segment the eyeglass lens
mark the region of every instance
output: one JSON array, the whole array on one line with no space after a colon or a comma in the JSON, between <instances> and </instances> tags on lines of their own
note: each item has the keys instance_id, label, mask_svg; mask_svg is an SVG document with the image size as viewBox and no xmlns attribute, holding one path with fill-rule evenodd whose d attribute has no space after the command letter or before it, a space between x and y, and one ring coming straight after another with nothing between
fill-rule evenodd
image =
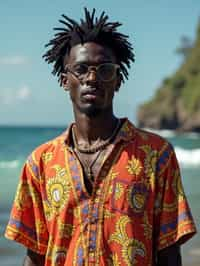
<instances>
[{"instance_id":1,"label":"eyeglass lens","mask_svg":"<svg viewBox=\"0 0 200 266\"><path fill-rule=\"evenodd\" d=\"M115 77L116 73L117 65L110 63L104 63L106 64L101 64L98 66L97 67L93 66L89 66L86 64L78 64L70 67L73 72L78 76L81 78L84 78L86 74L93 70L96 71L97 76L102 80L107 81L111 80Z\"/></svg>"}]
</instances>

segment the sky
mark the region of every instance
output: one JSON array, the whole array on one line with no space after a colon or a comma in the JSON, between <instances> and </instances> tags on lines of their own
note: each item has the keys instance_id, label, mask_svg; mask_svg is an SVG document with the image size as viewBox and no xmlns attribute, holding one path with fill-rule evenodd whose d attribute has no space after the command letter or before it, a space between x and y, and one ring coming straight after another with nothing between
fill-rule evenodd
<instances>
[{"instance_id":1,"label":"sky","mask_svg":"<svg viewBox=\"0 0 200 266\"><path fill-rule=\"evenodd\" d=\"M72 1L60 0L44 0L26 1L22 0L16 1L7 0L0 2L0 107L0 125L17 125L64 126L73 120L72 106L68 94L59 85L56 77L51 74L52 66L47 64L41 57L46 51L44 45L54 36L53 27L60 26L58 21L63 13L79 21L83 14L83 7L96 8L98 16L104 9L109 16L111 21L118 21L123 23L119 30L129 36L129 40L133 45L136 56L136 60L129 72L129 78L116 94L114 101L114 111L117 116L127 117L136 124L137 110L139 105L152 97L164 78L170 76L180 65L182 61L181 56L175 53L176 48L180 46L182 36L187 36L194 41L198 21L200 16L200 0L128 0L124 1L104 0L99 1L91 0L76 0Z\"/></svg>"}]
</instances>

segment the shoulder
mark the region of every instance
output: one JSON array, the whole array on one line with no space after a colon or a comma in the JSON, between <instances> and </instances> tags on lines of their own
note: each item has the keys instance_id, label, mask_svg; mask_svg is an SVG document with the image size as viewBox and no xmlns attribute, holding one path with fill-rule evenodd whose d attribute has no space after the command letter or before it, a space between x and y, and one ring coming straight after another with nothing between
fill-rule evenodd
<instances>
[{"instance_id":1,"label":"shoulder","mask_svg":"<svg viewBox=\"0 0 200 266\"><path fill-rule=\"evenodd\" d=\"M142 129L135 126L129 121L127 122L127 126L129 129L130 135L131 137L129 138L130 144L131 146L131 144L136 148L138 148L142 146L149 146L151 149L160 151L163 149L167 148L167 147L173 150L173 146L172 145L167 139L163 137L158 134L151 132L147 130Z\"/></svg>"},{"instance_id":2,"label":"shoulder","mask_svg":"<svg viewBox=\"0 0 200 266\"><path fill-rule=\"evenodd\" d=\"M145 130L138 128L136 128L136 138L140 140L140 142L144 142L143 143L148 145L148 144L157 149L159 149L163 146L172 146L172 144L165 138L155 133Z\"/></svg>"},{"instance_id":3,"label":"shoulder","mask_svg":"<svg viewBox=\"0 0 200 266\"><path fill-rule=\"evenodd\" d=\"M129 122L129 130L132 134L131 137L128 142L128 145L125 146L125 150L124 151L129 153L129 155L131 154L135 154L135 156L142 158L145 160L152 160L158 163L158 169L163 168L164 164L166 166L173 161L175 165L177 160L174 148L172 145L168 140L161 136L155 133L135 127L134 125Z\"/></svg>"}]
</instances>

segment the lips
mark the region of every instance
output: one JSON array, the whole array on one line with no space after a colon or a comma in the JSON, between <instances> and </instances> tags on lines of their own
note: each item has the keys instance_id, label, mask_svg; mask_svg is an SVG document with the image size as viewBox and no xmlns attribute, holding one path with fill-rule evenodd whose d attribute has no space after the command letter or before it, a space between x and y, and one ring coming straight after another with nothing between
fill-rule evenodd
<instances>
[{"instance_id":1,"label":"lips","mask_svg":"<svg viewBox=\"0 0 200 266\"><path fill-rule=\"evenodd\" d=\"M86 88L88 89L84 89L81 93L81 95L84 99L93 100L94 100L98 97L102 95L102 93L100 93L100 90L96 88Z\"/></svg>"}]
</instances>

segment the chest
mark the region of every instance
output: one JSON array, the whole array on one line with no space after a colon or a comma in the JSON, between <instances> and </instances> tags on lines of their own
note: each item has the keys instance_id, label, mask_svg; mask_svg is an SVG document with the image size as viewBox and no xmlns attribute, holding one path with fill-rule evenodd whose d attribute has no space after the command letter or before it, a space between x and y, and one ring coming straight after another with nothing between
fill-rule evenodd
<instances>
[{"instance_id":1,"label":"chest","mask_svg":"<svg viewBox=\"0 0 200 266\"><path fill-rule=\"evenodd\" d=\"M149 200L151 198L153 203L153 196L149 197L149 193L154 194L155 182L155 160L150 160L146 157L139 159L132 154L130 156L127 152L123 153L117 151L107 156L103 153L99 154L97 160L93 154L80 159L73 153L67 153L65 162L61 165L56 164L50 168L45 173L44 193L47 199L46 203L57 212L67 208L75 208L87 202L99 202L99 204L104 204L110 208L125 214L133 211L142 212L147 203L151 204ZM88 169L84 169L80 160L88 160L87 164L92 168L92 177L88 176ZM91 166L92 162L96 159L96 163Z\"/></svg>"}]
</instances>

